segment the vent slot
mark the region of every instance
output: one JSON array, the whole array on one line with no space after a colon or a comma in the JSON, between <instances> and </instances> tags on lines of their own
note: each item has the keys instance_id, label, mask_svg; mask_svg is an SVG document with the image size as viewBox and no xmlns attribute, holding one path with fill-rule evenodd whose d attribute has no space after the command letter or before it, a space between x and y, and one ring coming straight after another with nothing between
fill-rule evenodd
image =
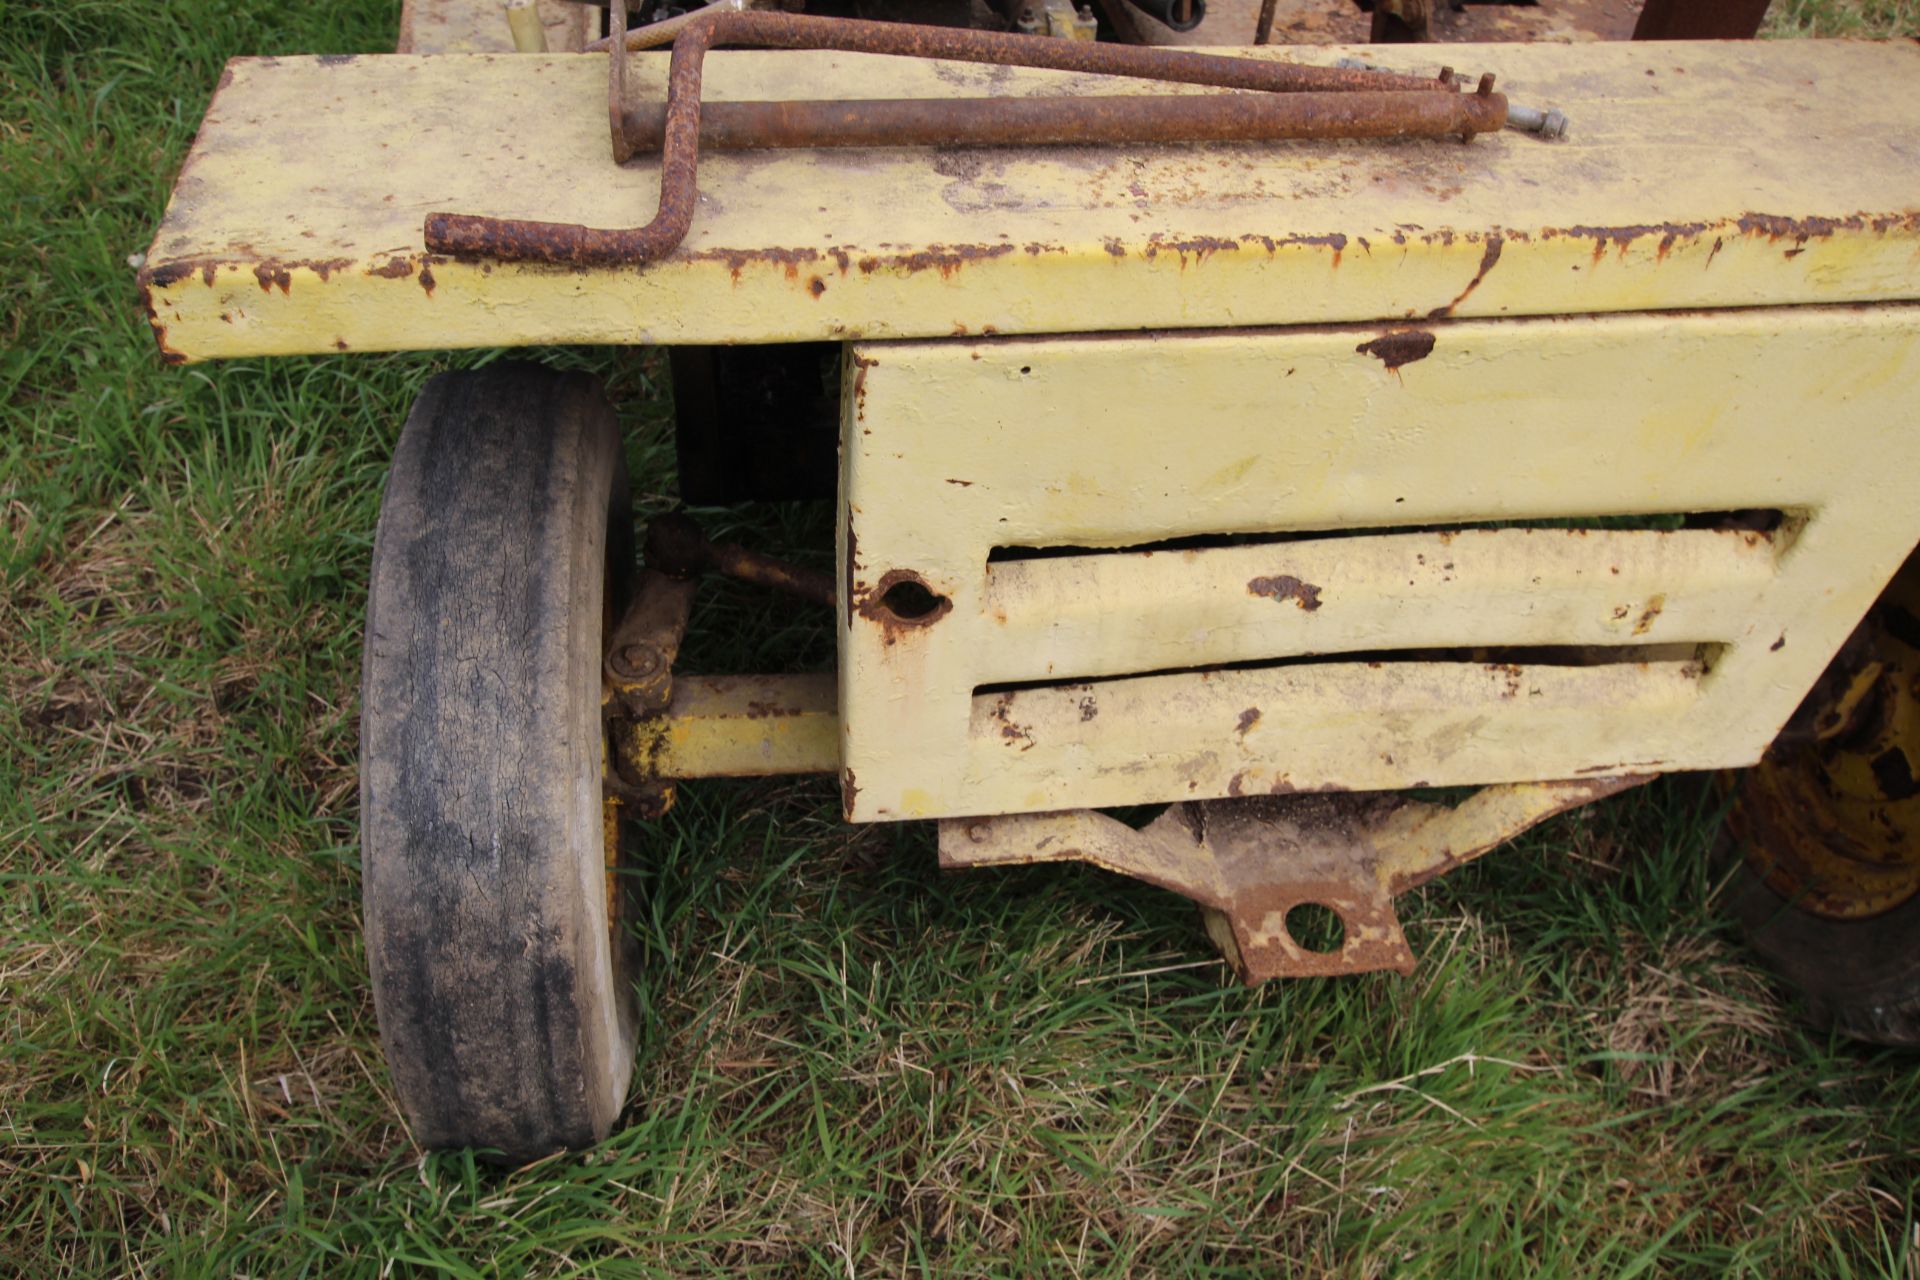
<instances>
[{"instance_id":1,"label":"vent slot","mask_svg":"<svg viewBox=\"0 0 1920 1280\"><path fill-rule=\"evenodd\" d=\"M1780 508L1753 508L1727 511L1523 519L1301 531L1257 532L1196 535L1117 547L1068 545L1044 546L996 546L989 552L989 564L1086 555L1148 554L1282 544L1398 534L1453 534L1502 530L1557 530L1575 532L1671 532L1690 530L1754 533L1785 540L1796 530L1799 520Z\"/></svg>"},{"instance_id":2,"label":"vent slot","mask_svg":"<svg viewBox=\"0 0 1920 1280\"><path fill-rule=\"evenodd\" d=\"M1609 646L1528 646L1412 649L1301 655L1276 660L1250 661L1164 669L1082 679L1009 681L978 685L974 690L975 697L1048 689L1093 691L1118 681L1184 675L1212 675L1225 672L1266 672L1331 665L1378 670L1417 664L1424 667L1453 666L1465 670L1485 670L1512 673L1525 668L1587 668L1608 666L1660 664L1689 666L1702 677L1710 671L1726 645L1714 642Z\"/></svg>"}]
</instances>

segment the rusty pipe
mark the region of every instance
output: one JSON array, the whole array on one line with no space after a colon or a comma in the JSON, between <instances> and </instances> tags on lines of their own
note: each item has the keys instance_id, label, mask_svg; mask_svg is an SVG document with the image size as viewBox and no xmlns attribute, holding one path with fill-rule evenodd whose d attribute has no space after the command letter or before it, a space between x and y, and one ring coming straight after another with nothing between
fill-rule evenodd
<instances>
[{"instance_id":1,"label":"rusty pipe","mask_svg":"<svg viewBox=\"0 0 1920 1280\"><path fill-rule=\"evenodd\" d=\"M647 567L681 580L710 572L781 592L791 596L832 607L837 594L832 573L794 565L735 543L714 543L707 538L696 521L676 511L650 521L645 538L645 560Z\"/></svg>"},{"instance_id":2,"label":"rusty pipe","mask_svg":"<svg viewBox=\"0 0 1920 1280\"><path fill-rule=\"evenodd\" d=\"M653 220L638 228L614 229L435 212L425 219L425 246L432 253L580 266L644 265L665 256L682 242L691 224L696 201L702 78L705 53L717 42L783 47L807 47L1043 67L1268 91L1401 90L1453 94L1451 83L1385 74L1149 48L1034 38L995 33L761 12L723 12L687 26L673 42L663 123L660 201ZM624 131L625 3L613 0L615 35L610 66L610 110L615 160L630 156Z\"/></svg>"},{"instance_id":3,"label":"rusty pipe","mask_svg":"<svg viewBox=\"0 0 1920 1280\"><path fill-rule=\"evenodd\" d=\"M1253 43L1258 46L1269 45L1276 14L1277 0L1263 0L1258 15Z\"/></svg>"},{"instance_id":4,"label":"rusty pipe","mask_svg":"<svg viewBox=\"0 0 1920 1280\"><path fill-rule=\"evenodd\" d=\"M704 104L699 126L699 146L714 151L838 147L1043 145L1076 143L1250 141L1301 139L1443 137L1498 130L1505 120L1505 99L1497 96L1357 92L1273 95L1231 94L1003 99L887 99L832 101L711 102ZM643 104L624 111L621 125L634 152L656 151L663 143L667 112L661 104Z\"/></svg>"},{"instance_id":5,"label":"rusty pipe","mask_svg":"<svg viewBox=\"0 0 1920 1280\"><path fill-rule=\"evenodd\" d=\"M723 12L702 11L681 36L704 24L707 31L705 47L716 45L841 51L1043 69L1272 92L1391 90L1443 90L1448 87L1425 77L1195 52L1176 48L1059 40L1013 33L770 12L728 10ZM613 36L586 45L588 53L612 47ZM643 28L626 33L627 48L645 37Z\"/></svg>"}]
</instances>

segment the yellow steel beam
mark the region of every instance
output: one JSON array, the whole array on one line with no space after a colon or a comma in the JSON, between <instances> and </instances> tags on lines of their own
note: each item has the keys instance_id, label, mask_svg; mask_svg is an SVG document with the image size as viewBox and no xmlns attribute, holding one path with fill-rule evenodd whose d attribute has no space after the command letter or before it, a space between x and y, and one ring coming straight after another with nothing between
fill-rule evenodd
<instances>
[{"instance_id":1,"label":"yellow steel beam","mask_svg":"<svg viewBox=\"0 0 1920 1280\"><path fill-rule=\"evenodd\" d=\"M839 766L839 743L833 674L754 676L675 676L668 710L660 717L626 723L621 748L640 774L652 778L738 777L831 772Z\"/></svg>"},{"instance_id":2,"label":"yellow steel beam","mask_svg":"<svg viewBox=\"0 0 1920 1280\"><path fill-rule=\"evenodd\" d=\"M437 210L617 227L645 222L658 202L657 162L610 163L603 56L557 55L238 59L227 68L141 274L155 329L167 358L568 342L740 342L1184 328L1920 298L1919 46L1801 42L1448 46L1453 66L1493 69L1516 98L1566 109L1574 135L1556 144L1513 133L1456 141L758 153L706 157L691 235L668 259L643 269L582 270L439 260L423 252L422 219ZM706 90L712 99L961 96L1167 91L1168 87L1055 73L829 53L734 51L709 58ZM1368 58L1430 73L1441 56L1430 47L1371 46ZM634 57L634 95L661 97L667 54ZM1330 62L1342 49L1241 51Z\"/></svg>"}]
</instances>

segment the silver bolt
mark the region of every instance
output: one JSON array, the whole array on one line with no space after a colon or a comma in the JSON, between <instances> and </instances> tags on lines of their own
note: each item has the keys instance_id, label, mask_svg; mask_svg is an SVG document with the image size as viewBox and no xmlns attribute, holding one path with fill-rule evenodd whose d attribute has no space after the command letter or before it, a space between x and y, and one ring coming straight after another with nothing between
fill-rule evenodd
<instances>
[{"instance_id":1,"label":"silver bolt","mask_svg":"<svg viewBox=\"0 0 1920 1280\"><path fill-rule=\"evenodd\" d=\"M1544 139L1560 139L1566 137L1569 125L1566 115L1559 108L1550 108L1544 111L1510 102L1508 106L1507 127L1536 134Z\"/></svg>"}]
</instances>

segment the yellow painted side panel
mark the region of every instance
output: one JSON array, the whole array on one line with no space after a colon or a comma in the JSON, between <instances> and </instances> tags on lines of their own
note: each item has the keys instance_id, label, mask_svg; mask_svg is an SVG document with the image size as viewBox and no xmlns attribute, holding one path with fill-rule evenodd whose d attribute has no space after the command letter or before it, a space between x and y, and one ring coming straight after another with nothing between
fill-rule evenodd
<instances>
[{"instance_id":1,"label":"yellow painted side panel","mask_svg":"<svg viewBox=\"0 0 1920 1280\"><path fill-rule=\"evenodd\" d=\"M1040 811L1319 789L1368 790L1485 783L1492 768L1546 780L1658 770L1702 746L1686 726L1702 697L1700 668L1687 661L1569 667L1409 662L1325 662L1307 666L1148 677L975 696L972 701L962 793L992 798L985 812ZM1596 737L1632 746L1635 755L1595 767Z\"/></svg>"},{"instance_id":2,"label":"yellow painted side panel","mask_svg":"<svg viewBox=\"0 0 1920 1280\"><path fill-rule=\"evenodd\" d=\"M1517 100L1564 107L1574 123L1570 140L1552 144L1515 133L1453 141L753 153L705 158L691 235L669 259L643 269L576 270L434 260L423 253L422 218L438 210L617 227L646 222L658 202L657 162L610 163L602 55L237 59L224 75L141 274L156 331L169 358L565 342L742 342L1182 328L1909 299L1920 296L1920 46L1797 42L1448 46L1453 66L1494 69ZM736 51L711 56L706 81L712 99L1023 95L1154 91L1144 82L844 54ZM1430 73L1440 56L1427 47L1368 46L1367 57ZM661 97L666 54L635 57L635 96ZM1259 50L1259 55L1330 62L1342 49Z\"/></svg>"},{"instance_id":3,"label":"yellow painted side panel","mask_svg":"<svg viewBox=\"0 0 1920 1280\"><path fill-rule=\"evenodd\" d=\"M1344 648L1398 649L1419 646L1691 644L1719 632L1727 616L1752 611L1774 579L1778 543L1757 533L1690 530L1673 532L1512 529L1388 535L1302 542L1279 553L1271 546L1076 556L988 564L985 609L997 624L984 639L975 675L986 683L1095 676L1293 657ZM1285 574L1275 573L1276 554L1284 555ZM1123 613L1112 608L1117 599L1133 605Z\"/></svg>"},{"instance_id":4,"label":"yellow painted side panel","mask_svg":"<svg viewBox=\"0 0 1920 1280\"><path fill-rule=\"evenodd\" d=\"M1203 797L1241 790L1525 781L1625 771L1726 767L1755 761L1920 533L1920 306L1455 322L1425 328L1419 356L1389 367L1376 328L862 345L851 349L845 408L841 722L850 811L858 819L989 813ZM1789 515L1773 534L1695 530L1391 532L1464 523L1761 510ZM907 574L948 603L917 618L889 617L882 594ZM1143 556L1092 551L1211 534L1228 544ZM1551 645L1612 646L1629 660L1587 667L1593 656L1532 653ZM1521 652L1437 663L1419 651L1493 645ZM1083 548L1065 557L989 561L997 548ZM1288 663L1258 671L1177 674L1218 663ZM1325 534L1234 546L1228 535Z\"/></svg>"}]
</instances>

